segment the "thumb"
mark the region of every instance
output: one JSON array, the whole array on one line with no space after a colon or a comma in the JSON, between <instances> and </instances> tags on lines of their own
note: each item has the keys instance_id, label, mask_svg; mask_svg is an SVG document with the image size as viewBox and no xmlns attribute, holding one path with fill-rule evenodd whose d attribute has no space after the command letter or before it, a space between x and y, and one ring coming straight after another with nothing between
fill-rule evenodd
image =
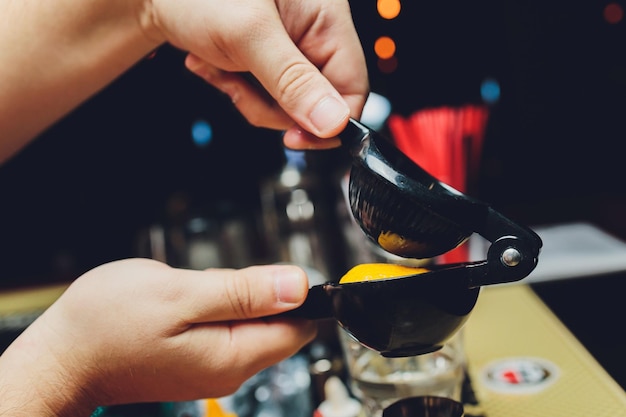
<instances>
[{"instance_id":1,"label":"thumb","mask_svg":"<svg viewBox=\"0 0 626 417\"><path fill-rule=\"evenodd\" d=\"M175 307L178 315L188 323L200 323L255 318L272 315L294 308L303 303L308 291L308 282L306 274L301 268L291 265L266 265L264 266L253 266L238 270L230 269L211 269L204 271L180 271L186 273L186 279L178 281L178 291L182 296L178 298L182 302ZM210 296L210 303L206 300Z\"/></svg>"},{"instance_id":2,"label":"thumb","mask_svg":"<svg viewBox=\"0 0 626 417\"><path fill-rule=\"evenodd\" d=\"M286 32L277 30L272 35L258 40L258 44L252 48L253 52L250 57L249 67L253 74L287 114L301 127L318 137L329 138L336 136L347 125L350 115L350 107L341 95L326 77L304 55L293 42Z\"/></svg>"}]
</instances>

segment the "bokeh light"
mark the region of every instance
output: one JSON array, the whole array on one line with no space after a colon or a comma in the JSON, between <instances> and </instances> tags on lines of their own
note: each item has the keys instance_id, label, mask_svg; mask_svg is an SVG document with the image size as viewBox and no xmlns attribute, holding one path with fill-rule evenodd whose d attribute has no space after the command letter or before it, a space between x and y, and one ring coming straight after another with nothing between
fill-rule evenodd
<instances>
[{"instance_id":1,"label":"bokeh light","mask_svg":"<svg viewBox=\"0 0 626 417\"><path fill-rule=\"evenodd\" d=\"M375 130L380 130L383 126L390 114L392 109L390 100L384 96L371 91L364 106L361 118L362 122Z\"/></svg>"},{"instance_id":2,"label":"bokeh light","mask_svg":"<svg viewBox=\"0 0 626 417\"><path fill-rule=\"evenodd\" d=\"M603 14L604 18L608 23L613 24L617 24L623 19L624 13L623 9L621 5L617 3L609 3L604 7Z\"/></svg>"},{"instance_id":3,"label":"bokeh light","mask_svg":"<svg viewBox=\"0 0 626 417\"><path fill-rule=\"evenodd\" d=\"M211 126L207 121L203 120L196 120L192 125L191 129L191 133L192 139L195 145L199 147L205 147L209 145L213 138L213 130Z\"/></svg>"},{"instance_id":4,"label":"bokeh light","mask_svg":"<svg viewBox=\"0 0 626 417\"><path fill-rule=\"evenodd\" d=\"M377 0L377 9L380 16L385 19L392 19L398 16L401 9L401 5L399 0Z\"/></svg>"},{"instance_id":5,"label":"bokeh light","mask_svg":"<svg viewBox=\"0 0 626 417\"><path fill-rule=\"evenodd\" d=\"M486 78L481 84L480 90L481 96L484 102L489 104L493 104L499 101L501 92L500 86L497 80L490 78Z\"/></svg>"},{"instance_id":6,"label":"bokeh light","mask_svg":"<svg viewBox=\"0 0 626 417\"><path fill-rule=\"evenodd\" d=\"M381 36L375 41L374 48L376 54L379 58L384 59L388 59L392 57L395 53L396 49L396 45L393 39L387 36Z\"/></svg>"}]
</instances>

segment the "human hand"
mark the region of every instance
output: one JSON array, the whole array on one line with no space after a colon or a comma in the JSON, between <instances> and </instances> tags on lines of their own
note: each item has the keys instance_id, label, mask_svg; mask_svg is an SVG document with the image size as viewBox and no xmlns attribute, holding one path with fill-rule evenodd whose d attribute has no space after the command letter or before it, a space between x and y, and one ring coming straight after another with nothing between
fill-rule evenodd
<instances>
[{"instance_id":1,"label":"human hand","mask_svg":"<svg viewBox=\"0 0 626 417\"><path fill-rule=\"evenodd\" d=\"M252 125L286 131L283 137L286 146L294 149L327 148L339 146L339 139L319 140L333 138L346 126L349 117L360 117L369 89L365 59L359 39L354 27L348 1L330 0L231 0L227 3L215 0L200 0L183 2L168 0L152 0L157 30L172 44L190 52L186 60L189 69L229 96L237 108ZM243 76L241 72L250 72L267 91L262 91Z\"/></svg>"},{"instance_id":2,"label":"human hand","mask_svg":"<svg viewBox=\"0 0 626 417\"><path fill-rule=\"evenodd\" d=\"M73 416L79 404L84 411L102 405L155 401L177 401L222 396L234 392L241 383L259 371L295 353L315 336L314 322L265 317L294 308L303 302L309 285L301 268L284 265L259 266L236 270L191 271L171 268L159 262L145 259L132 259L107 264L89 271L73 283L64 294L15 341L0 358L0 400L18 402L20 394L26 396L28 407L37 407L29 400L36 398L46 402L45 407L52 415Z\"/></svg>"}]
</instances>

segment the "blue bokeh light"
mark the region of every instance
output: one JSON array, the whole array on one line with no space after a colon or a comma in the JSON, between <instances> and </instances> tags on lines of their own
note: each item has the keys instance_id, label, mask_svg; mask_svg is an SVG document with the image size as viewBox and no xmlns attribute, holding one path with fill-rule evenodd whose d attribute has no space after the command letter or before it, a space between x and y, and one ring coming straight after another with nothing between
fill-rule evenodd
<instances>
[{"instance_id":1,"label":"blue bokeh light","mask_svg":"<svg viewBox=\"0 0 626 417\"><path fill-rule=\"evenodd\" d=\"M213 138L213 130L211 126L207 121L203 120L197 120L192 124L191 131L192 139L195 145L199 147L205 147L209 145Z\"/></svg>"},{"instance_id":2,"label":"blue bokeh light","mask_svg":"<svg viewBox=\"0 0 626 417\"><path fill-rule=\"evenodd\" d=\"M500 98L501 92L500 86L497 80L490 78L486 78L481 84L480 90L482 99L488 104L492 104L498 102Z\"/></svg>"}]
</instances>

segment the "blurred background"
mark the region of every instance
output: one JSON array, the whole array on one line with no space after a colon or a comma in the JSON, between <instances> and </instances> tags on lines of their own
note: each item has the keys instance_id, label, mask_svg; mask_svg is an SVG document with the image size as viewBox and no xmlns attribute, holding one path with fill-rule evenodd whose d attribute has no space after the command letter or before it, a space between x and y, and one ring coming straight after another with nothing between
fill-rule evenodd
<instances>
[{"instance_id":1,"label":"blurred background","mask_svg":"<svg viewBox=\"0 0 626 417\"><path fill-rule=\"evenodd\" d=\"M389 100L391 114L408 116L417 111L438 106L480 104L489 107L489 119L482 150L480 174L472 193L512 218L531 225L581 220L593 222L619 237L626 238L626 185L621 142L626 138L626 71L624 1L493 0L472 2L358 0L350 3L367 58L372 92ZM183 68L183 52L165 45L35 140L29 147L0 168L0 288L66 281L101 263L136 255L138 234L155 223L173 222L191 206L220 215L243 209L255 217L261 204L261 184L280 172L285 162L280 133L249 126L222 95ZM318 174L323 189L332 190L338 176L346 167L345 155L336 150L308 153L308 169Z\"/></svg>"}]
</instances>

